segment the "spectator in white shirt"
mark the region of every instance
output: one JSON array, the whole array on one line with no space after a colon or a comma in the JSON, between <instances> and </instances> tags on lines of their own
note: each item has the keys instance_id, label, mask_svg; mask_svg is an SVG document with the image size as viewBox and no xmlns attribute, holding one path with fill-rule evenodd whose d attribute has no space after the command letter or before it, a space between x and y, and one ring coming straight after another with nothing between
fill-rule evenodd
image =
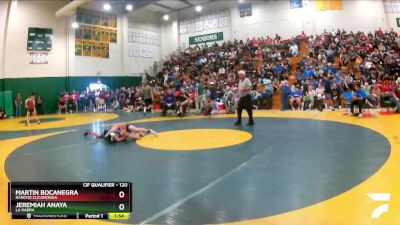
<instances>
[{"instance_id":1,"label":"spectator in white shirt","mask_svg":"<svg viewBox=\"0 0 400 225\"><path fill-rule=\"evenodd\" d=\"M294 45L291 45L289 49L293 57L297 56L299 52L298 53L299 50L297 44L292 44Z\"/></svg>"},{"instance_id":2,"label":"spectator in white shirt","mask_svg":"<svg viewBox=\"0 0 400 225\"><path fill-rule=\"evenodd\" d=\"M224 75L226 71L224 67L220 67L218 71L219 76L220 75Z\"/></svg>"}]
</instances>

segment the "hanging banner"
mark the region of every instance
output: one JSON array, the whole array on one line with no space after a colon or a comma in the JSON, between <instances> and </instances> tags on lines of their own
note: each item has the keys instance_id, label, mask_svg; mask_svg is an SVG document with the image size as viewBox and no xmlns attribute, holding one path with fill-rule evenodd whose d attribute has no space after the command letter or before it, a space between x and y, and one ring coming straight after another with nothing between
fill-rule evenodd
<instances>
[{"instance_id":1,"label":"hanging banner","mask_svg":"<svg viewBox=\"0 0 400 225\"><path fill-rule=\"evenodd\" d=\"M316 0L315 3L316 8L318 11L333 10L341 10L343 9L343 5L342 0Z\"/></svg>"},{"instance_id":2,"label":"hanging banner","mask_svg":"<svg viewBox=\"0 0 400 225\"><path fill-rule=\"evenodd\" d=\"M219 41L223 40L223 32L219 32L217 33L208 34L197 36L189 37L189 45L192 45L200 43L209 42Z\"/></svg>"},{"instance_id":3,"label":"hanging banner","mask_svg":"<svg viewBox=\"0 0 400 225\"><path fill-rule=\"evenodd\" d=\"M301 8L303 7L302 0L290 0L290 8L292 9L297 8Z\"/></svg>"}]
</instances>

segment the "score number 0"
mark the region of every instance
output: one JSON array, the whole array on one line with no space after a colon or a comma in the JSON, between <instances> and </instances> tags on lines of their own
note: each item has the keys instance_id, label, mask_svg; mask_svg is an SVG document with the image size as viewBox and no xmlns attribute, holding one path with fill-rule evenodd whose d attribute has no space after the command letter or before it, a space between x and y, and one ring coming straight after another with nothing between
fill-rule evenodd
<instances>
[{"instance_id":1,"label":"score number 0","mask_svg":"<svg viewBox=\"0 0 400 225\"><path fill-rule=\"evenodd\" d=\"M122 191L120 191L118 195L121 199L125 197L125 193ZM119 206L119 208L122 212L124 210L125 206L122 202Z\"/></svg>"},{"instance_id":2,"label":"score number 0","mask_svg":"<svg viewBox=\"0 0 400 225\"><path fill-rule=\"evenodd\" d=\"M125 197L125 193L122 191L120 191L118 195L121 199ZM125 205L121 203L119 206L119 210L123 211L125 209ZM122 187L128 187L128 183L119 183L119 186Z\"/></svg>"}]
</instances>

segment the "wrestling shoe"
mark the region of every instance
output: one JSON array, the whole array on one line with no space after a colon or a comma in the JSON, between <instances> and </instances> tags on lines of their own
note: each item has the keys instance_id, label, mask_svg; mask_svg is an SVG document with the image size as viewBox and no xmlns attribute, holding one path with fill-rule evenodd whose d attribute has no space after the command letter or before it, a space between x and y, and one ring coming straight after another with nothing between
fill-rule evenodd
<instances>
[{"instance_id":1,"label":"wrestling shoe","mask_svg":"<svg viewBox=\"0 0 400 225\"><path fill-rule=\"evenodd\" d=\"M159 133L151 129L149 129L149 132L155 136L155 137L159 137Z\"/></svg>"},{"instance_id":2,"label":"wrestling shoe","mask_svg":"<svg viewBox=\"0 0 400 225\"><path fill-rule=\"evenodd\" d=\"M85 139L88 135L90 133L88 132L90 131L85 131L84 134Z\"/></svg>"},{"instance_id":3,"label":"wrestling shoe","mask_svg":"<svg viewBox=\"0 0 400 225\"><path fill-rule=\"evenodd\" d=\"M250 126L254 126L254 122L252 121L250 121L245 125Z\"/></svg>"}]
</instances>

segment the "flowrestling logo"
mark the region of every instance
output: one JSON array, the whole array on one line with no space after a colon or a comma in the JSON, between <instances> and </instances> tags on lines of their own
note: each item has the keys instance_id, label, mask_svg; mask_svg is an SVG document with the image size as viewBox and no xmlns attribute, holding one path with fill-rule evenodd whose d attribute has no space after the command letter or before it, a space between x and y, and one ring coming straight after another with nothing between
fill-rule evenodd
<instances>
[{"instance_id":1,"label":"flowrestling logo","mask_svg":"<svg viewBox=\"0 0 400 225\"><path fill-rule=\"evenodd\" d=\"M389 193L367 193L368 197L374 201L383 203L376 208L375 208L371 215L372 220L373 219L377 219L380 218L382 214L388 212L389 210L389 204L385 202L389 202L391 197L391 194Z\"/></svg>"}]
</instances>

